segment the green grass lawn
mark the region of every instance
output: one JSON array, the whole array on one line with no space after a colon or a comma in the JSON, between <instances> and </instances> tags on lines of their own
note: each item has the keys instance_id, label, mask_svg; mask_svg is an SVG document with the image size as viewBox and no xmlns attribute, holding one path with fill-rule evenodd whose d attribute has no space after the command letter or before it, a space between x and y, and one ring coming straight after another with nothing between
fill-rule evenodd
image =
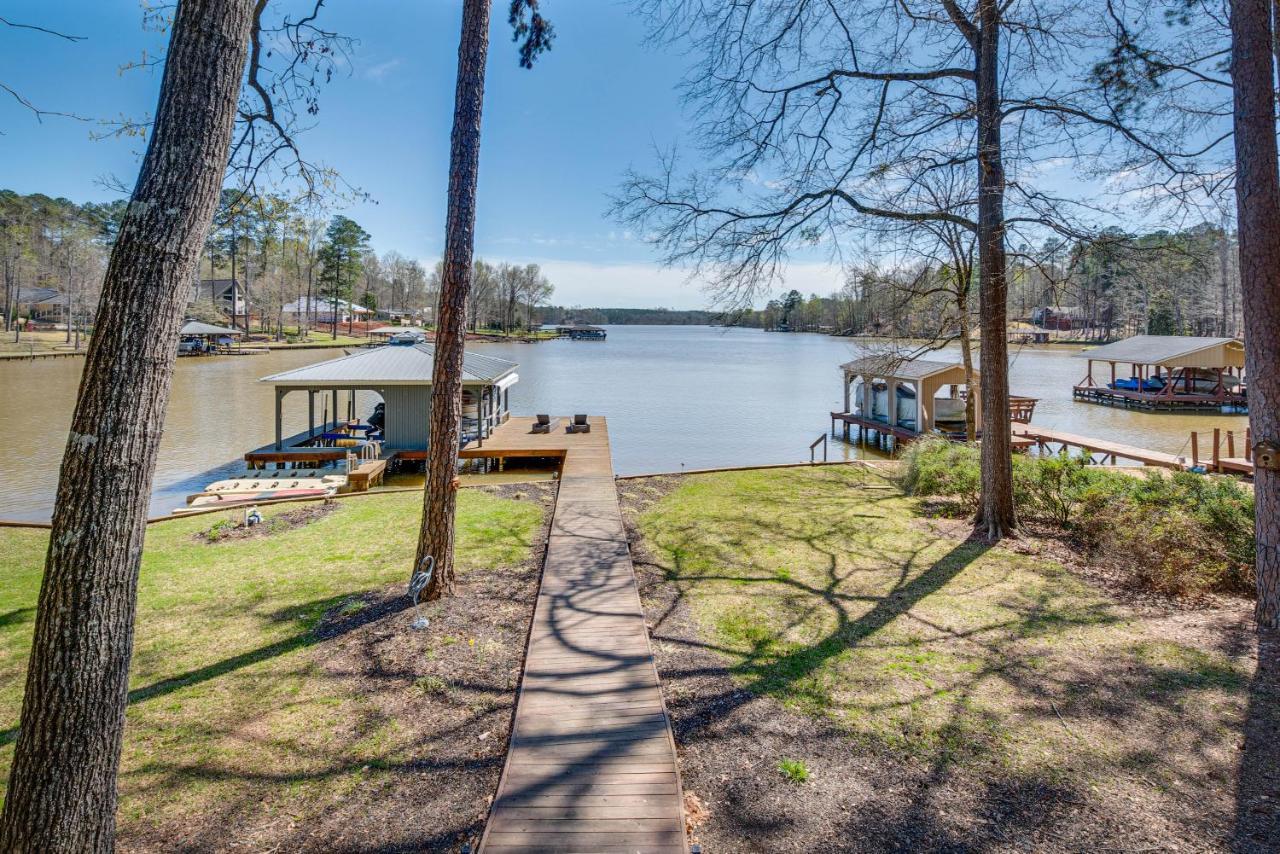
<instances>
[{"instance_id":1,"label":"green grass lawn","mask_svg":"<svg viewBox=\"0 0 1280 854\"><path fill-rule=\"evenodd\" d=\"M1108 792L1127 798L1135 785L1151 798L1199 792L1208 802L1229 794L1252 667L1249 655L1206 628L1197 635L1195 614L1131 608L1065 569L1033 542L992 548L923 518L920 504L878 475L852 466L690 475L671 493L642 503L636 522L654 562L687 603L701 640L719 653L739 685L841 729L850 739L850 754L891 755L943 769L967 769L987 779L1031 775L1099 795Z\"/></svg>"},{"instance_id":2,"label":"green grass lawn","mask_svg":"<svg viewBox=\"0 0 1280 854\"><path fill-rule=\"evenodd\" d=\"M140 576L136 643L121 781L121 827L142 818L156 825L177 815L203 815L247 780L274 781L273 798L307 786L355 786L362 767L386 761L399 724L383 717L342 734L367 706L324 669L310 648L322 642L314 630L326 612L347 616L366 606L363 597L406 579L416 543L422 496L410 493L345 500L331 513L308 524L257 537L208 543L200 536L224 516L217 513L150 526ZM0 704L0 801L12 754L47 536L47 531L0 528ZM544 509L538 502L512 500L471 489L461 491L458 506L458 559L460 572L512 565L528 559L538 539ZM268 521L303 504L268 509ZM249 769L256 775L238 779L230 772Z\"/></svg>"}]
</instances>

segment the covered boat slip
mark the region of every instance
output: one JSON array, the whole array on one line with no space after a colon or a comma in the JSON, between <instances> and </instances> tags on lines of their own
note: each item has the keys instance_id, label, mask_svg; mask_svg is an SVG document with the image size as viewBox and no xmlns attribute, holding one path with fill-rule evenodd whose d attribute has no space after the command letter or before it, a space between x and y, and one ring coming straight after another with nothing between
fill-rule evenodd
<instances>
[{"instance_id":1,"label":"covered boat slip","mask_svg":"<svg viewBox=\"0 0 1280 854\"><path fill-rule=\"evenodd\" d=\"M928 360L911 360L893 356L869 356L841 365L844 382L844 414L854 414L875 426L886 426L908 434L932 433L939 425L952 429L958 424L960 432L964 430L965 402L959 391L966 383L965 371L962 365ZM975 422L980 430L981 414L975 411ZM948 396L938 398L938 392L950 388Z\"/></svg>"},{"instance_id":2,"label":"covered boat slip","mask_svg":"<svg viewBox=\"0 0 1280 854\"><path fill-rule=\"evenodd\" d=\"M1075 357L1088 360L1086 377L1073 388L1074 399L1106 405L1169 411L1246 411L1247 392L1244 380L1244 346L1242 340L1231 338L1140 335L1080 353ZM1107 365L1106 373L1095 379L1095 362Z\"/></svg>"},{"instance_id":3,"label":"covered boat slip","mask_svg":"<svg viewBox=\"0 0 1280 854\"><path fill-rule=\"evenodd\" d=\"M421 458L428 447L434 346L424 343L413 346L387 346L364 350L339 358L262 378L261 382L275 385L275 442L245 456L250 461L289 464L352 452L367 457L370 446L376 449L375 457L388 461L403 453ZM518 381L517 364L504 359L468 352L463 365L463 442L485 438L509 417L509 388ZM306 392L308 430L291 437L283 436L283 409L286 398L293 392ZM373 392L382 399L381 410L366 414L369 423L360 423L355 401L358 391ZM343 434L364 433L364 439L352 446ZM320 403L321 419L317 422L317 399Z\"/></svg>"}]
</instances>

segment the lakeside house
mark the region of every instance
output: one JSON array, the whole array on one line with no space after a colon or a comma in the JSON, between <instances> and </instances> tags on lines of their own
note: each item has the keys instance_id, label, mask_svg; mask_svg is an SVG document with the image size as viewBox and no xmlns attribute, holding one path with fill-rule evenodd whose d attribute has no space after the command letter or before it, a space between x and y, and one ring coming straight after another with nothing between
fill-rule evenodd
<instances>
[{"instance_id":1,"label":"lakeside house","mask_svg":"<svg viewBox=\"0 0 1280 854\"><path fill-rule=\"evenodd\" d=\"M1167 411L1244 411L1247 406L1247 392L1244 373L1244 342L1237 338L1217 337L1138 335L1118 342L1087 350L1075 356L1088 362L1086 376L1073 389L1074 399L1104 405ZM1108 366L1100 379L1094 376L1096 363Z\"/></svg>"},{"instance_id":2,"label":"lakeside house","mask_svg":"<svg viewBox=\"0 0 1280 854\"><path fill-rule=\"evenodd\" d=\"M379 435L381 457L423 460L428 449L434 345L422 343L412 346L389 346L365 349L346 356L264 377L259 381L275 386L275 442L266 455L285 462L290 453L303 459L332 428L359 421L355 400L357 391L372 391L382 399L381 418L366 416ZM463 441L474 438L484 439L510 416L509 390L519 379L516 362L474 352L465 352L463 370ZM283 436L283 408L286 398L293 392L306 392L308 430L291 438ZM322 417L317 422L317 403Z\"/></svg>"},{"instance_id":3,"label":"lakeside house","mask_svg":"<svg viewBox=\"0 0 1280 854\"><path fill-rule=\"evenodd\" d=\"M36 324L60 325L66 323L69 315L70 300L68 295L54 288L40 287L19 287L16 294L16 315Z\"/></svg>"},{"instance_id":4,"label":"lakeside house","mask_svg":"<svg viewBox=\"0 0 1280 854\"><path fill-rule=\"evenodd\" d=\"M237 278L222 278L218 279L207 279L198 281L187 304L210 303L213 307L229 317L232 325L241 320L245 320L248 308L244 289Z\"/></svg>"},{"instance_id":5,"label":"lakeside house","mask_svg":"<svg viewBox=\"0 0 1280 854\"><path fill-rule=\"evenodd\" d=\"M282 315L285 323L292 325L300 325L312 322L319 324L333 324L336 315L338 324L348 323L353 320L362 321L372 317L374 312L367 308L344 299L334 300L329 298L303 297L286 304L282 307Z\"/></svg>"}]
</instances>

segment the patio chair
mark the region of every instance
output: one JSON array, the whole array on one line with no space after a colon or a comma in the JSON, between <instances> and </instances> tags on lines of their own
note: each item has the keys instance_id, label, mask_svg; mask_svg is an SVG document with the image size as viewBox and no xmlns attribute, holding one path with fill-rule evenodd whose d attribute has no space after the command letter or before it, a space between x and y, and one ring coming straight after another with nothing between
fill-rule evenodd
<instances>
[{"instance_id":1,"label":"patio chair","mask_svg":"<svg viewBox=\"0 0 1280 854\"><path fill-rule=\"evenodd\" d=\"M536 434L549 434L555 427L558 423L558 419L551 419L549 415L543 414L538 414L535 418L535 423L533 424L530 432Z\"/></svg>"},{"instance_id":2,"label":"patio chair","mask_svg":"<svg viewBox=\"0 0 1280 854\"><path fill-rule=\"evenodd\" d=\"M566 433L590 433L590 427L587 414L575 414L572 423L566 426Z\"/></svg>"}]
</instances>

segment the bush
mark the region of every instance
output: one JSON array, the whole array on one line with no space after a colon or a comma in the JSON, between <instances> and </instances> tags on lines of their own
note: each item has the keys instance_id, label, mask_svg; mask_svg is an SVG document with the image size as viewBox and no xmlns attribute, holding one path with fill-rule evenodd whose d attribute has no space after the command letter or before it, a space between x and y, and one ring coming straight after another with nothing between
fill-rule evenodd
<instances>
[{"instance_id":1,"label":"bush","mask_svg":"<svg viewBox=\"0 0 1280 854\"><path fill-rule=\"evenodd\" d=\"M979 456L976 447L950 442L941 438L929 437L910 444L904 457L906 466L902 484L905 491L912 495L949 497L971 510L977 509L981 485Z\"/></svg>"},{"instance_id":2,"label":"bush","mask_svg":"<svg viewBox=\"0 0 1280 854\"><path fill-rule=\"evenodd\" d=\"M1014 491L1020 514L1070 532L1073 541L1096 557L1103 557L1130 573L1134 582L1146 588L1182 595L1212 590L1253 593L1254 499L1250 491L1234 479L1180 472L1169 475L1150 469L1140 477L1086 465L1082 458L1017 456L1013 462ZM980 492L979 454L976 448L928 438L915 444L908 450L903 485L908 494L949 497L966 508L976 509Z\"/></svg>"}]
</instances>

